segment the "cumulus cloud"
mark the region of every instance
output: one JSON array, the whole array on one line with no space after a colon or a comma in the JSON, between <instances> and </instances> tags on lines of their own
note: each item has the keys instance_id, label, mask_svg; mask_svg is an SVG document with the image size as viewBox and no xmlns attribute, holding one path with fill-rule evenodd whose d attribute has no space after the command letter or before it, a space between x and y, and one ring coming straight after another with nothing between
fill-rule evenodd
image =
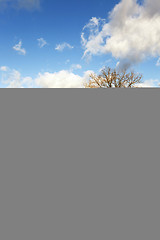
<instances>
[{"instance_id":1,"label":"cumulus cloud","mask_svg":"<svg viewBox=\"0 0 160 240\"><path fill-rule=\"evenodd\" d=\"M70 45L70 44L65 42L65 43L60 44L56 45L56 46L55 50L60 51L62 51L66 48L73 49L74 47Z\"/></svg>"},{"instance_id":2,"label":"cumulus cloud","mask_svg":"<svg viewBox=\"0 0 160 240\"><path fill-rule=\"evenodd\" d=\"M43 39L45 38L39 38L38 40L37 38L38 44L38 45L41 49L42 48L46 45L47 45L47 42Z\"/></svg>"},{"instance_id":3,"label":"cumulus cloud","mask_svg":"<svg viewBox=\"0 0 160 240\"><path fill-rule=\"evenodd\" d=\"M103 19L94 18L90 19L89 23L84 27L81 35L81 39L82 45L84 49L84 57L88 56L111 53L113 57L114 57L120 60L120 64L126 64L126 66L132 64L137 63L143 60L148 57L160 57L160 29L159 25L160 21L160 0L144 0L143 4L139 4L136 0L121 0L119 4L116 5L110 14L108 22Z\"/></svg>"},{"instance_id":4,"label":"cumulus cloud","mask_svg":"<svg viewBox=\"0 0 160 240\"><path fill-rule=\"evenodd\" d=\"M35 81L37 85L44 88L78 88L82 87L82 77L71 72L69 71L63 70L61 71L52 73L46 72L43 74L39 74L38 79L37 77Z\"/></svg>"},{"instance_id":5,"label":"cumulus cloud","mask_svg":"<svg viewBox=\"0 0 160 240\"><path fill-rule=\"evenodd\" d=\"M33 87L33 82L32 78L28 76L29 77L22 77L20 72L14 69L9 69L11 68L6 67L6 69L3 73L1 77L1 83L7 88L22 88L29 87L27 88Z\"/></svg>"},{"instance_id":6,"label":"cumulus cloud","mask_svg":"<svg viewBox=\"0 0 160 240\"><path fill-rule=\"evenodd\" d=\"M10 88L61 88L83 88L83 83L89 80L90 74L94 72L90 71L84 72L83 76L77 75L72 72L68 70L62 70L58 72L51 72L39 73L37 77L34 79L29 76L25 77L22 76L20 72L14 69L11 69L7 67L7 69L1 76L1 82L5 87Z\"/></svg>"},{"instance_id":7,"label":"cumulus cloud","mask_svg":"<svg viewBox=\"0 0 160 240\"><path fill-rule=\"evenodd\" d=\"M39 9L40 7L40 1L42 0L0 0L0 9L3 9L7 7L10 7L18 9L25 9L30 10Z\"/></svg>"},{"instance_id":8,"label":"cumulus cloud","mask_svg":"<svg viewBox=\"0 0 160 240\"><path fill-rule=\"evenodd\" d=\"M142 88L155 88L160 87L160 81L156 79L149 79L151 80L147 80L142 83L138 84L137 87Z\"/></svg>"},{"instance_id":9,"label":"cumulus cloud","mask_svg":"<svg viewBox=\"0 0 160 240\"><path fill-rule=\"evenodd\" d=\"M37 79L36 77L35 82L36 86L43 88L83 88L85 81L86 83L89 79L92 72L93 74L93 71L88 71L84 72L83 76L82 76L75 74L70 70L71 71L66 70L62 70L58 72L48 73L50 72L40 73L39 72ZM80 68L80 65L79 66Z\"/></svg>"},{"instance_id":10,"label":"cumulus cloud","mask_svg":"<svg viewBox=\"0 0 160 240\"><path fill-rule=\"evenodd\" d=\"M14 46L13 47L14 50L18 52L18 53L22 55L26 55L26 51L23 47L22 49L22 41L18 41L20 42Z\"/></svg>"}]
</instances>

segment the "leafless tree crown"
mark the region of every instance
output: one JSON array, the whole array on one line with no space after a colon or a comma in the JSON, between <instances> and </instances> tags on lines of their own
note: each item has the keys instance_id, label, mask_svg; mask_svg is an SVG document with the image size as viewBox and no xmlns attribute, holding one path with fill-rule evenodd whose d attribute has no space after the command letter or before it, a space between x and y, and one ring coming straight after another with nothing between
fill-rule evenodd
<instances>
[{"instance_id":1,"label":"leafless tree crown","mask_svg":"<svg viewBox=\"0 0 160 240\"><path fill-rule=\"evenodd\" d=\"M129 72L126 70L120 72L115 69L112 70L111 68L106 68L102 70L100 75L92 74L90 75L90 79L88 83L85 83L85 87L88 88L134 88L138 86L135 86L142 82L142 76L141 74L137 74L133 72Z\"/></svg>"}]
</instances>

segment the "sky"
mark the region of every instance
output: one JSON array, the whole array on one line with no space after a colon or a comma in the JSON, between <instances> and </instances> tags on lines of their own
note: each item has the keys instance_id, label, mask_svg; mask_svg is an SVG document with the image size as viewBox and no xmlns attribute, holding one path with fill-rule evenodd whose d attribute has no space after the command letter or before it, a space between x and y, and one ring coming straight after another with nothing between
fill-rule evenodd
<instances>
[{"instance_id":1,"label":"sky","mask_svg":"<svg viewBox=\"0 0 160 240\"><path fill-rule=\"evenodd\" d=\"M1 31L0 40L0 87L17 88L29 87L48 88L76 88L83 87L83 83L89 79L90 74L94 72L98 74L104 66L122 69L127 67L129 70L133 70L137 73L142 73L144 82L140 87L158 87L160 82L160 0L143 0L139 1L133 0L80 0L82 1L64 0L55 1L51 0L0 0L0 27Z\"/></svg>"}]
</instances>

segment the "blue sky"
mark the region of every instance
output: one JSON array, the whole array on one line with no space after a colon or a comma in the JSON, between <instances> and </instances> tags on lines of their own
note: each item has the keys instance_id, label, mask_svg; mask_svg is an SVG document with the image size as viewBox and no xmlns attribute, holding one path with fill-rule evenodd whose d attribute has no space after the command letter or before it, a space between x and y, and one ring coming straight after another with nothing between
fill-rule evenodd
<instances>
[{"instance_id":1,"label":"blue sky","mask_svg":"<svg viewBox=\"0 0 160 240\"><path fill-rule=\"evenodd\" d=\"M70 1L62 0L57 1L49 0L0 0L0 27L1 31L0 44L0 87L79 87L82 81L87 80L89 75L93 71L97 73L103 66L118 67L122 67L126 64L130 67L143 74L143 78L145 82L143 86L158 86L160 79L159 75L160 71L160 63L158 60L160 56L160 20L160 4L158 0L148 0L136 2L136 0L124 0L120 1L116 0L111 1L105 0L92 0Z\"/></svg>"}]
</instances>

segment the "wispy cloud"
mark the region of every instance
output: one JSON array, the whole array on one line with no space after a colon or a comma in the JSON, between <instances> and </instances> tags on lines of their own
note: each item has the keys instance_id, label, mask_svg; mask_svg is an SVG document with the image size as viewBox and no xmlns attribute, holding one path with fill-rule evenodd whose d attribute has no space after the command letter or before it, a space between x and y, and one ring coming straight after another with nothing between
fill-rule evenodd
<instances>
[{"instance_id":1,"label":"wispy cloud","mask_svg":"<svg viewBox=\"0 0 160 240\"><path fill-rule=\"evenodd\" d=\"M70 63L70 59L68 59L65 61L65 65L66 64Z\"/></svg>"},{"instance_id":2,"label":"wispy cloud","mask_svg":"<svg viewBox=\"0 0 160 240\"><path fill-rule=\"evenodd\" d=\"M23 47L22 49L22 41L18 41L20 42L14 46L13 47L14 50L18 52L18 53L22 55L26 55L26 51Z\"/></svg>"},{"instance_id":3,"label":"wispy cloud","mask_svg":"<svg viewBox=\"0 0 160 240\"><path fill-rule=\"evenodd\" d=\"M0 69L0 71L5 72L8 70L7 66L1 66Z\"/></svg>"},{"instance_id":4,"label":"wispy cloud","mask_svg":"<svg viewBox=\"0 0 160 240\"><path fill-rule=\"evenodd\" d=\"M20 8L24 8L30 10L35 9L39 9L40 5L40 0L17 0L17 4L19 7Z\"/></svg>"},{"instance_id":5,"label":"wispy cloud","mask_svg":"<svg viewBox=\"0 0 160 240\"><path fill-rule=\"evenodd\" d=\"M68 43L64 42L64 43L56 45L56 46L55 50L60 51L62 51L66 48L72 49L75 48Z\"/></svg>"},{"instance_id":6,"label":"wispy cloud","mask_svg":"<svg viewBox=\"0 0 160 240\"><path fill-rule=\"evenodd\" d=\"M71 67L71 72L75 70L82 69L82 66L79 64L72 64Z\"/></svg>"},{"instance_id":7,"label":"wispy cloud","mask_svg":"<svg viewBox=\"0 0 160 240\"><path fill-rule=\"evenodd\" d=\"M31 10L38 9L40 8L40 4L41 0L0 0L0 8L3 9L9 7L18 9L22 9Z\"/></svg>"},{"instance_id":8,"label":"wispy cloud","mask_svg":"<svg viewBox=\"0 0 160 240\"><path fill-rule=\"evenodd\" d=\"M156 66L159 67L160 65L160 57L157 61Z\"/></svg>"},{"instance_id":9,"label":"wispy cloud","mask_svg":"<svg viewBox=\"0 0 160 240\"><path fill-rule=\"evenodd\" d=\"M37 38L38 44L38 45L41 49L42 48L47 45L46 39L45 41L44 38L39 38L38 40Z\"/></svg>"}]
</instances>

